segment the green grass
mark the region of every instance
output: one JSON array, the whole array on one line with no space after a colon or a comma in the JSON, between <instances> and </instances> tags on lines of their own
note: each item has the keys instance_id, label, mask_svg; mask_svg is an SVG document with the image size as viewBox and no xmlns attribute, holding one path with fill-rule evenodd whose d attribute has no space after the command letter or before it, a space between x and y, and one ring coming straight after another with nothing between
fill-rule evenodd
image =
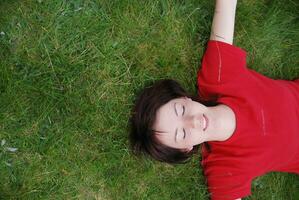
<instances>
[{"instance_id":1,"label":"green grass","mask_svg":"<svg viewBox=\"0 0 299 200\"><path fill-rule=\"evenodd\" d=\"M173 166L156 162L150 159L133 157L128 148L128 119L133 100L137 92L149 81L165 78L173 78L179 80L190 92L195 93L196 74L205 45L208 40L213 12L213 1L188 0L184 1L92 0L0 0L0 141L7 141L0 149L0 199L108 199L147 199L186 199L207 200L208 195L199 163L200 155L194 156L191 162L185 165ZM239 1L236 20L235 43L248 51L248 61L249 67L270 77L290 80L299 76L299 23L298 16L299 4L293 0L255 0L251 1ZM271 173L255 180L252 185L253 195L247 200L299 200L299 179L297 175L282 173ZM19 148L14 152L6 151L7 147Z\"/></svg>"}]
</instances>

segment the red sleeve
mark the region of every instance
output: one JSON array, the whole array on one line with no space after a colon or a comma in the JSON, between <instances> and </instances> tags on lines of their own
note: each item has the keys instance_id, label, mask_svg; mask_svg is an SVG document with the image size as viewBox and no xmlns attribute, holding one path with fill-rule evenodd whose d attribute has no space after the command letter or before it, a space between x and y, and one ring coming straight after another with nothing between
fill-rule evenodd
<instances>
[{"instance_id":1,"label":"red sleeve","mask_svg":"<svg viewBox=\"0 0 299 200\"><path fill-rule=\"evenodd\" d=\"M228 163L224 158L224 161L218 159L213 159L203 165L204 173L207 183L209 193L212 200L233 200L245 197L251 194L251 181L250 175L243 171L242 167L238 167L235 163Z\"/></svg>"},{"instance_id":2,"label":"red sleeve","mask_svg":"<svg viewBox=\"0 0 299 200\"><path fill-rule=\"evenodd\" d=\"M207 181L208 189L210 196L211 200L234 200L239 198L243 198L251 194L251 181L248 177L236 175L230 172L225 173L227 174L219 174L211 175L206 177Z\"/></svg>"},{"instance_id":3,"label":"red sleeve","mask_svg":"<svg viewBox=\"0 0 299 200\"><path fill-rule=\"evenodd\" d=\"M205 99L213 99L220 94L226 94L227 91L232 91L238 89L238 85L240 81L244 81L244 77L248 74L248 70L246 67L246 52L240 48L223 42L212 40L208 42L206 50L202 60L202 67L198 72L197 76L199 95Z\"/></svg>"},{"instance_id":4,"label":"red sleeve","mask_svg":"<svg viewBox=\"0 0 299 200\"><path fill-rule=\"evenodd\" d=\"M251 194L251 188L252 176L249 168L248 167L248 162L245 162L241 159L231 155L232 149L218 149L218 147L214 145L209 147L212 149L208 151L203 145L201 151L202 155L202 159L201 163L208 188L209 194L211 200L233 200L245 197ZM222 152L229 151L228 155L225 153L219 153Z\"/></svg>"},{"instance_id":5,"label":"red sleeve","mask_svg":"<svg viewBox=\"0 0 299 200\"><path fill-rule=\"evenodd\" d=\"M238 75L246 70L246 52L240 48L223 42L217 41L212 41L212 40L208 42L207 48L202 61L202 66L198 73L198 77L203 81L213 84L220 84L228 82Z\"/></svg>"}]
</instances>

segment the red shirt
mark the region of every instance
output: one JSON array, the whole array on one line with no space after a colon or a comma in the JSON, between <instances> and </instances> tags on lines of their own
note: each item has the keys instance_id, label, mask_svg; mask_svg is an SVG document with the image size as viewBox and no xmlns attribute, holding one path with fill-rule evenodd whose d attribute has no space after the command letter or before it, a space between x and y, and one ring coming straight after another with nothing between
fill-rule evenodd
<instances>
[{"instance_id":1,"label":"red shirt","mask_svg":"<svg viewBox=\"0 0 299 200\"><path fill-rule=\"evenodd\" d=\"M218 98L217 102L227 105L234 111L236 118L236 128L233 134L228 140L221 142L208 142L211 148L209 152L203 144L202 148L202 165L207 182L210 195L212 200L230 200L244 197L251 194L251 182L256 177L272 171L276 171L291 172L299 174L299 81L273 80L246 68L246 52L239 48L226 43L215 41L209 41L202 63L202 67L198 72L198 82L199 94L206 99L217 96Z\"/></svg>"}]
</instances>

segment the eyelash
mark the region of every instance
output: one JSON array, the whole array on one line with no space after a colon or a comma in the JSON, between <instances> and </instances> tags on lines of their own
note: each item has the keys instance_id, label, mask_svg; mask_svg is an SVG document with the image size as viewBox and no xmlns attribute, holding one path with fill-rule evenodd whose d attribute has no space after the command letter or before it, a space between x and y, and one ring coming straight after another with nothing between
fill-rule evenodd
<instances>
[{"instance_id":1,"label":"eyelash","mask_svg":"<svg viewBox=\"0 0 299 200\"><path fill-rule=\"evenodd\" d=\"M184 134L183 138L184 140L186 136L186 132L184 128L183 129ZM184 116L185 112L185 106L181 106L183 107L183 111L182 116Z\"/></svg>"},{"instance_id":2,"label":"eyelash","mask_svg":"<svg viewBox=\"0 0 299 200\"><path fill-rule=\"evenodd\" d=\"M184 140L186 136L186 132L184 128L183 127L184 136L183 134L183 138ZM183 111L182 116L184 116L185 112L185 106L181 106L183 107Z\"/></svg>"}]
</instances>

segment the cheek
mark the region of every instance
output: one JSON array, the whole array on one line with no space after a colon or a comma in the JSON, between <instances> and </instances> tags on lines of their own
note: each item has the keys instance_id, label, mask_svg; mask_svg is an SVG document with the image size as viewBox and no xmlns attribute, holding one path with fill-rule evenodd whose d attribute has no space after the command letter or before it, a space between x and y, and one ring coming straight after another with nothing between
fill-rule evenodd
<instances>
[{"instance_id":1,"label":"cheek","mask_svg":"<svg viewBox=\"0 0 299 200\"><path fill-rule=\"evenodd\" d=\"M193 101L189 103L189 106L196 110L205 110L206 108L207 107L202 104L194 101Z\"/></svg>"},{"instance_id":2,"label":"cheek","mask_svg":"<svg viewBox=\"0 0 299 200\"><path fill-rule=\"evenodd\" d=\"M189 133L187 135L185 140L184 141L185 144L189 144L193 142L191 141L194 141L194 132L195 134L194 130L189 130Z\"/></svg>"},{"instance_id":3,"label":"cheek","mask_svg":"<svg viewBox=\"0 0 299 200\"><path fill-rule=\"evenodd\" d=\"M196 109L201 112L206 110L206 107L202 105L198 105L197 104Z\"/></svg>"},{"instance_id":4,"label":"cheek","mask_svg":"<svg viewBox=\"0 0 299 200\"><path fill-rule=\"evenodd\" d=\"M203 135L203 133L195 129L191 129L190 132L190 134L186 140L186 144L194 144L196 143L204 140L202 133Z\"/></svg>"},{"instance_id":5,"label":"cheek","mask_svg":"<svg viewBox=\"0 0 299 200\"><path fill-rule=\"evenodd\" d=\"M164 145L172 147L175 145L176 145L173 139L169 137L165 136L159 136L157 137L158 141Z\"/></svg>"}]
</instances>

